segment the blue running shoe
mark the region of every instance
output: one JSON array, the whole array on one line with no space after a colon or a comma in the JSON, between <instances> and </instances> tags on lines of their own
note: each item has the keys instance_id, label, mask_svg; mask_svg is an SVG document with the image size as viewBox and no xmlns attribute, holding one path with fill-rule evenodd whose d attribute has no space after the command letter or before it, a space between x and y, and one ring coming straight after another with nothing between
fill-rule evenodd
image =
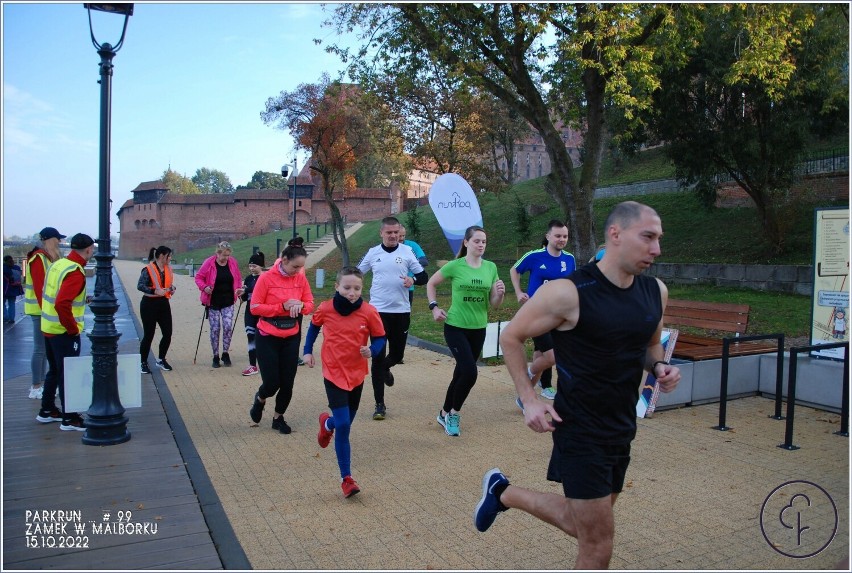
<instances>
[{"instance_id":1,"label":"blue running shoe","mask_svg":"<svg viewBox=\"0 0 852 573\"><path fill-rule=\"evenodd\" d=\"M460 435L460 415L457 413L448 413L445 419L446 421L444 427L447 435L456 437Z\"/></svg>"},{"instance_id":2,"label":"blue running shoe","mask_svg":"<svg viewBox=\"0 0 852 573\"><path fill-rule=\"evenodd\" d=\"M439 411L439 412L436 418L439 424L446 429L446 416L444 415Z\"/></svg>"},{"instance_id":3,"label":"blue running shoe","mask_svg":"<svg viewBox=\"0 0 852 573\"><path fill-rule=\"evenodd\" d=\"M498 513L507 509L500 501L497 495L493 493L494 487L500 484L509 485L509 481L503 473L497 468L493 468L484 475L482 483L482 496L475 509L474 514L474 523L477 530L484 533L493 523Z\"/></svg>"}]
</instances>

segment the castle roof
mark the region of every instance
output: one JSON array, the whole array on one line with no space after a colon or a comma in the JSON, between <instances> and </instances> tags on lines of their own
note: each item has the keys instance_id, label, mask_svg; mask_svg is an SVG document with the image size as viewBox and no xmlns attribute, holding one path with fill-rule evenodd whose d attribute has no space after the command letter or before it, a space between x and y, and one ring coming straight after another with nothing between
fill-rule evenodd
<instances>
[{"instance_id":1,"label":"castle roof","mask_svg":"<svg viewBox=\"0 0 852 573\"><path fill-rule=\"evenodd\" d=\"M154 190L168 190L168 188L164 182L160 180L155 181L143 182L138 185L132 192Z\"/></svg>"}]
</instances>

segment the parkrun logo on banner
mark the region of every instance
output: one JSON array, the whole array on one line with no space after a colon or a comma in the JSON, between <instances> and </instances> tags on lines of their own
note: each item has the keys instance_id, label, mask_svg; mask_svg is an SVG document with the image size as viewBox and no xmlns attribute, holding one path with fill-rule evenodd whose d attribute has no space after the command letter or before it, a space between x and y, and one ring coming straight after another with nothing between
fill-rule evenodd
<instances>
[{"instance_id":1,"label":"parkrun logo on banner","mask_svg":"<svg viewBox=\"0 0 852 573\"><path fill-rule=\"evenodd\" d=\"M433 182L429 194L429 203L446 238L453 256L459 252L467 228L474 225L483 226L482 216L476 195L473 190L464 178L454 173L447 173L440 176Z\"/></svg>"},{"instance_id":2,"label":"parkrun logo on banner","mask_svg":"<svg viewBox=\"0 0 852 573\"><path fill-rule=\"evenodd\" d=\"M441 209L450 208L462 208L471 209L471 205L470 201L463 201L459 194L454 192L453 195L453 201L449 202L439 201L436 206Z\"/></svg>"}]
</instances>

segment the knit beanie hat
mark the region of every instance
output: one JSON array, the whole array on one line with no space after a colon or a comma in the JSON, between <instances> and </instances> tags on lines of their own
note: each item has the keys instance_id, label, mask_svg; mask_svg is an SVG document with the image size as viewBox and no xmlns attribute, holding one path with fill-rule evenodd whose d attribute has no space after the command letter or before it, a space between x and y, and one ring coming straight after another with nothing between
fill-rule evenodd
<instances>
[{"instance_id":1,"label":"knit beanie hat","mask_svg":"<svg viewBox=\"0 0 852 573\"><path fill-rule=\"evenodd\" d=\"M249 264L254 264L263 267L265 266L264 262L265 260L264 255L261 251L257 251L256 253L251 256L249 260Z\"/></svg>"}]
</instances>

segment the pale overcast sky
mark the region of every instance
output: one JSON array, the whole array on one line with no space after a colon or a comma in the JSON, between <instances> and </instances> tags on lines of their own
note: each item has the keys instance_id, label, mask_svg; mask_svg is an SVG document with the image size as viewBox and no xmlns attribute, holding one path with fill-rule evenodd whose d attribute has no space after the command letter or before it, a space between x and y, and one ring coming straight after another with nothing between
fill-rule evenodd
<instances>
[{"instance_id":1,"label":"pale overcast sky","mask_svg":"<svg viewBox=\"0 0 852 573\"><path fill-rule=\"evenodd\" d=\"M256 170L276 172L293 158L294 143L288 133L265 125L259 117L267 99L306 83L316 83L324 71L335 77L342 64L314 43L314 38L336 41L332 29L319 26L328 14L319 4L273 3L156 3L136 3L123 46L113 61L111 194L112 236L120 231L115 213L140 182L157 180L168 166L189 178L201 167L223 170L235 186L247 183ZM98 237L100 94L98 56L91 41L87 13L82 3L2 3L3 75L2 215L4 236L29 236L48 225L69 236L80 231ZM96 40L115 44L120 36L122 16L92 12ZM300 169L307 157L298 156Z\"/></svg>"}]
</instances>

